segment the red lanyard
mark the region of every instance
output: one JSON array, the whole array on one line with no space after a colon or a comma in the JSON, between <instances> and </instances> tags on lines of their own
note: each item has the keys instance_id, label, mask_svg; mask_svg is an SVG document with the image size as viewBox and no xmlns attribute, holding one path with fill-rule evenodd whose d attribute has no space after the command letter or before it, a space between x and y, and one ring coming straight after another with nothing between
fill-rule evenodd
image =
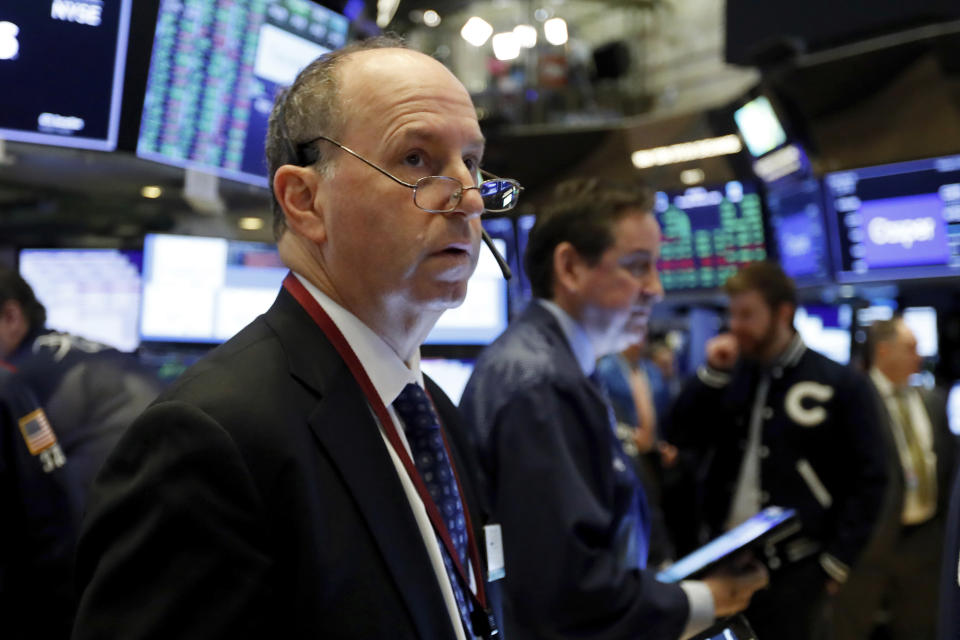
<instances>
[{"instance_id":1,"label":"red lanyard","mask_svg":"<svg viewBox=\"0 0 960 640\"><path fill-rule=\"evenodd\" d=\"M468 548L477 588L476 595L470 587L469 579L438 509L400 438L393 420L359 360L341 332L315 299L306 289L296 276L291 271L284 279L283 286L292 295L314 320L345 362L380 422L392 447L404 466L425 507L436 534L440 537L461 579L464 590L477 601L482 609L487 610L484 585L480 572L480 558L468 509L462 504L468 539ZM441 434L460 494L462 503L463 490L445 437L441 428Z\"/></svg>"}]
</instances>

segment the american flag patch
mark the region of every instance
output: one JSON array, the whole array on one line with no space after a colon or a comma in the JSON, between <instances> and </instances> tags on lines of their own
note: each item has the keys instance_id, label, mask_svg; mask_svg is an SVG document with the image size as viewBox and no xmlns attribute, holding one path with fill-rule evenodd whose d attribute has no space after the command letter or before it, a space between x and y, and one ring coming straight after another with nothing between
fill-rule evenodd
<instances>
[{"instance_id":1,"label":"american flag patch","mask_svg":"<svg viewBox=\"0 0 960 640\"><path fill-rule=\"evenodd\" d=\"M47 417L42 409L39 408L19 419L19 426L29 451L31 455L37 455L57 443L56 435L54 433Z\"/></svg>"}]
</instances>

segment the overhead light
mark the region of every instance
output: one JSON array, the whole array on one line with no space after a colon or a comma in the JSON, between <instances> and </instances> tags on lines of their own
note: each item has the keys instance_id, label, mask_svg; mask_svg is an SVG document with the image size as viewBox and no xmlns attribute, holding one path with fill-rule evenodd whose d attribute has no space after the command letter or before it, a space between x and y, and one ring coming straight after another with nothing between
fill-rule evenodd
<instances>
[{"instance_id":1,"label":"overhead light","mask_svg":"<svg viewBox=\"0 0 960 640\"><path fill-rule=\"evenodd\" d=\"M534 13L535 19L540 22L543 22L549 18L550 14L547 9L542 8L538 8Z\"/></svg>"},{"instance_id":2,"label":"overhead light","mask_svg":"<svg viewBox=\"0 0 960 640\"><path fill-rule=\"evenodd\" d=\"M537 40L537 31L534 26L521 24L514 27L513 32L519 40L521 48L532 48L536 46Z\"/></svg>"},{"instance_id":3,"label":"overhead light","mask_svg":"<svg viewBox=\"0 0 960 640\"><path fill-rule=\"evenodd\" d=\"M460 32L462 38L472 45L478 47L483 46L493 33L494 30L492 26L480 17L473 16L465 23Z\"/></svg>"},{"instance_id":4,"label":"overhead light","mask_svg":"<svg viewBox=\"0 0 960 640\"><path fill-rule=\"evenodd\" d=\"M566 43L568 39L567 23L561 18L552 18L544 21L544 32L545 38L550 44L557 45L562 45Z\"/></svg>"},{"instance_id":5,"label":"overhead light","mask_svg":"<svg viewBox=\"0 0 960 640\"><path fill-rule=\"evenodd\" d=\"M702 183L705 178L704 170L697 168L681 171L680 176L681 182L686 185L693 185Z\"/></svg>"},{"instance_id":6,"label":"overhead light","mask_svg":"<svg viewBox=\"0 0 960 640\"><path fill-rule=\"evenodd\" d=\"M441 17L437 11L431 9L424 11L423 16L423 23L428 27L436 27L440 25L441 21Z\"/></svg>"},{"instance_id":7,"label":"overhead light","mask_svg":"<svg viewBox=\"0 0 960 640\"><path fill-rule=\"evenodd\" d=\"M150 199L154 199L159 198L162 194L162 188L158 186L154 185L149 185L142 187L141 192L142 197Z\"/></svg>"},{"instance_id":8,"label":"overhead light","mask_svg":"<svg viewBox=\"0 0 960 640\"><path fill-rule=\"evenodd\" d=\"M520 40L513 31L495 34L492 39L492 45L494 54L497 59L503 61L516 59L519 55L521 46Z\"/></svg>"},{"instance_id":9,"label":"overhead light","mask_svg":"<svg viewBox=\"0 0 960 640\"><path fill-rule=\"evenodd\" d=\"M262 218L258 217L243 217L238 220L238 227L245 230L255 231L263 228L264 222Z\"/></svg>"},{"instance_id":10,"label":"overhead light","mask_svg":"<svg viewBox=\"0 0 960 640\"><path fill-rule=\"evenodd\" d=\"M389 25L396 13L400 0L377 0L377 14L376 23L380 28L384 28Z\"/></svg>"},{"instance_id":11,"label":"overhead light","mask_svg":"<svg viewBox=\"0 0 960 640\"><path fill-rule=\"evenodd\" d=\"M639 169L644 169L656 166L660 166L737 153L742 149L740 138L734 134L724 136L635 151L631 156L632 163Z\"/></svg>"}]
</instances>

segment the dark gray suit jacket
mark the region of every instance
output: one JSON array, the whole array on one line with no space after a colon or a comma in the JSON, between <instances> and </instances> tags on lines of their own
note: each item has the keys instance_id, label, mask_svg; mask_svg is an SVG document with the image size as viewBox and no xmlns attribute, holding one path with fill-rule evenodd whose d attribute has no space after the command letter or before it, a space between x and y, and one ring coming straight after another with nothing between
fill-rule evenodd
<instances>
[{"instance_id":1,"label":"dark gray suit jacket","mask_svg":"<svg viewBox=\"0 0 960 640\"><path fill-rule=\"evenodd\" d=\"M171 639L314 638L453 639L450 619L419 529L368 404L344 363L304 309L283 289L270 310L190 370L136 421L109 459L95 482L79 549L77 572L82 596L73 638ZM470 480L472 474L454 446L454 457L476 527L484 524ZM456 427L457 411L434 383L427 383L446 429Z\"/></svg>"},{"instance_id":2,"label":"dark gray suit jacket","mask_svg":"<svg viewBox=\"0 0 960 640\"><path fill-rule=\"evenodd\" d=\"M612 430L606 405L597 387L583 373L556 319L542 306L533 302L480 357L460 403L479 451L494 518L502 524L506 569L504 608L507 637L513 640L560 638L676 640L684 628L690 607L680 586L656 582L653 571L645 571L647 524L644 520L642 490Z\"/></svg>"}]
</instances>

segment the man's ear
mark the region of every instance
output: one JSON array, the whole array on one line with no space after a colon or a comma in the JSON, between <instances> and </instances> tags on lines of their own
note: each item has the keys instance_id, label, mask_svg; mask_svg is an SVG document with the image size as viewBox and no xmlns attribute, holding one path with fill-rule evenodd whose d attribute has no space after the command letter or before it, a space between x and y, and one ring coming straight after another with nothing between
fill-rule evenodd
<instances>
[{"instance_id":1,"label":"man's ear","mask_svg":"<svg viewBox=\"0 0 960 640\"><path fill-rule=\"evenodd\" d=\"M275 172L273 184L274 195L285 214L287 227L298 235L306 238L319 245L326 241L326 227L322 208L317 197L317 193L322 176L315 169L308 167L300 167L290 164L279 167Z\"/></svg>"},{"instance_id":2,"label":"man's ear","mask_svg":"<svg viewBox=\"0 0 960 640\"><path fill-rule=\"evenodd\" d=\"M586 264L573 245L565 240L556 246L553 253L553 277L555 292L558 287L569 293L577 293L580 288L582 269Z\"/></svg>"},{"instance_id":3,"label":"man's ear","mask_svg":"<svg viewBox=\"0 0 960 640\"><path fill-rule=\"evenodd\" d=\"M793 321L796 310L796 306L787 302L784 302L779 305L776 312L778 322L782 325L789 327L793 327Z\"/></svg>"}]
</instances>

